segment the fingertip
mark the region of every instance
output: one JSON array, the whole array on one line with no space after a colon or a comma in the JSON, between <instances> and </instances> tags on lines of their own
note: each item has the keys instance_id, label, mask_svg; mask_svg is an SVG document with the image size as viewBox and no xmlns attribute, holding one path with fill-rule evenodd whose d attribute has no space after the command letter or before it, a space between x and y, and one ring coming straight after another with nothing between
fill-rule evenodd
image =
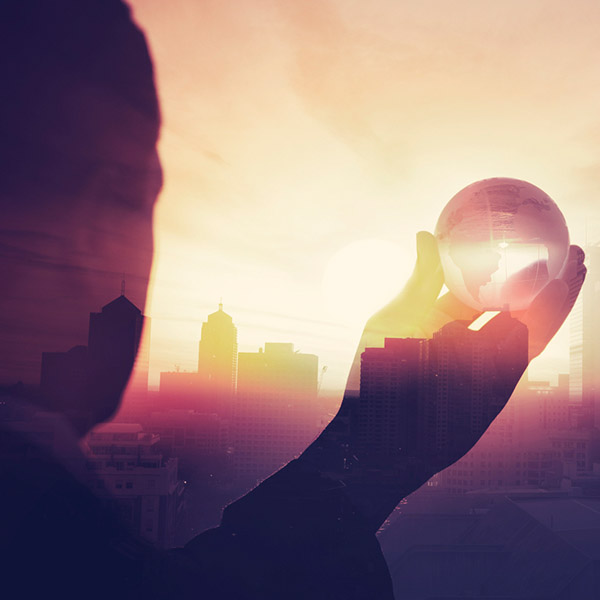
<instances>
[{"instance_id":1,"label":"fingertip","mask_svg":"<svg viewBox=\"0 0 600 600\"><path fill-rule=\"evenodd\" d=\"M430 232L426 231L419 231L416 235L416 239L417 251L418 255L425 251L429 249L434 245L437 246L437 243L434 236Z\"/></svg>"},{"instance_id":2,"label":"fingertip","mask_svg":"<svg viewBox=\"0 0 600 600\"><path fill-rule=\"evenodd\" d=\"M436 239L430 232L424 231L419 231L416 236L417 250L417 263L436 261L439 261L439 253Z\"/></svg>"},{"instance_id":3,"label":"fingertip","mask_svg":"<svg viewBox=\"0 0 600 600\"><path fill-rule=\"evenodd\" d=\"M585 252L580 246L576 245L571 245L569 249L569 260L573 260L579 264L583 264L585 259Z\"/></svg>"},{"instance_id":4,"label":"fingertip","mask_svg":"<svg viewBox=\"0 0 600 600\"><path fill-rule=\"evenodd\" d=\"M421 239L434 239L434 235L426 230L422 230L417 232L416 236L418 241Z\"/></svg>"}]
</instances>

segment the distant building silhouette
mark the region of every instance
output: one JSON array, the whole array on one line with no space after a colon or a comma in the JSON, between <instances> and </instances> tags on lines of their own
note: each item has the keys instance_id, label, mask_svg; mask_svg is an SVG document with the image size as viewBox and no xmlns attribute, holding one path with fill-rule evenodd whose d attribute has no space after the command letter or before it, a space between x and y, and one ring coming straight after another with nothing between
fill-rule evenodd
<instances>
[{"instance_id":1,"label":"distant building silhouette","mask_svg":"<svg viewBox=\"0 0 600 600\"><path fill-rule=\"evenodd\" d=\"M419 417L418 396L421 383L422 354L424 339L401 339L387 338L383 348L367 348L362 355L360 379L360 396L357 413L357 447L362 451L366 451L379 461L382 457L405 456L413 456L417 450Z\"/></svg>"},{"instance_id":2,"label":"distant building silhouette","mask_svg":"<svg viewBox=\"0 0 600 600\"><path fill-rule=\"evenodd\" d=\"M432 339L423 341L421 404L423 412L420 422L420 438L425 454L432 456L444 455L448 457L461 456L465 441L484 431L486 423L490 423L503 407L507 396L503 390L503 382L499 380L495 364L495 352L491 342L457 322L451 322L434 334ZM525 358L522 364L526 364L527 342L526 338L518 349Z\"/></svg>"},{"instance_id":3,"label":"distant building silhouette","mask_svg":"<svg viewBox=\"0 0 600 600\"><path fill-rule=\"evenodd\" d=\"M235 470L238 477L254 481L264 478L303 451L318 433L318 413L316 406L318 379L318 356L296 352L292 343L266 343L257 353L244 352L238 354L238 370L237 395L234 410L233 437Z\"/></svg>"},{"instance_id":4,"label":"distant building silhouette","mask_svg":"<svg viewBox=\"0 0 600 600\"><path fill-rule=\"evenodd\" d=\"M223 304L219 303L219 309L208 316L207 321L202 324L201 337L199 344L198 365L198 372L204 375L209 383L211 392L229 401L235 389L237 370L238 351L237 336L237 329L233 323L232 317L223 311Z\"/></svg>"},{"instance_id":5,"label":"distant building silhouette","mask_svg":"<svg viewBox=\"0 0 600 600\"><path fill-rule=\"evenodd\" d=\"M593 245L585 248L587 273L586 280L572 311L570 322L570 395L572 401L581 405L583 425L590 427L600 427L600 312L598 308L600 304L600 245Z\"/></svg>"},{"instance_id":6,"label":"distant building silhouette","mask_svg":"<svg viewBox=\"0 0 600 600\"><path fill-rule=\"evenodd\" d=\"M356 445L364 456L370 456L378 462L383 458L418 456L443 459L461 456L466 441L482 433L484 426L499 412L505 401L503 382L498 379L494 362L496 353L487 339L466 328L465 323L453 322L446 325L430 339L386 339L384 348L367 348L361 356L361 385L354 436ZM527 353L526 338L515 351Z\"/></svg>"},{"instance_id":7,"label":"distant building silhouette","mask_svg":"<svg viewBox=\"0 0 600 600\"><path fill-rule=\"evenodd\" d=\"M523 380L517 388L511 400L473 449L459 461L436 475L429 483L429 487L454 494L463 494L476 491L531 489L558 489L567 482L580 484L582 480L593 477L594 450L597 444L592 431L575 428L569 399L568 376L560 375L557 386L551 386L548 382Z\"/></svg>"},{"instance_id":8,"label":"distant building silhouette","mask_svg":"<svg viewBox=\"0 0 600 600\"><path fill-rule=\"evenodd\" d=\"M149 319L145 319L140 309L122 294L102 308L100 313L90 313L89 321L88 346L76 346L65 352L43 352L42 357L40 383L41 393L48 408L65 412L77 411L86 403L81 401L85 394L90 394L89 379L90 370L100 369L109 376L120 377L122 373L127 373L132 364L140 365L131 377L130 388L139 395L147 392L148 370L148 343L138 356L138 350L145 320L149 328Z\"/></svg>"},{"instance_id":9,"label":"distant building silhouette","mask_svg":"<svg viewBox=\"0 0 600 600\"><path fill-rule=\"evenodd\" d=\"M125 295L121 295L103 307L100 313L90 313L88 348L90 361L118 365L134 363L140 342L144 320L141 310L134 305ZM147 368L145 378L147 386Z\"/></svg>"},{"instance_id":10,"label":"distant building silhouette","mask_svg":"<svg viewBox=\"0 0 600 600\"><path fill-rule=\"evenodd\" d=\"M151 340L151 317L143 316L143 330L139 344L134 367L126 392L128 399L136 403L147 401L148 391Z\"/></svg>"},{"instance_id":11,"label":"distant building silhouette","mask_svg":"<svg viewBox=\"0 0 600 600\"><path fill-rule=\"evenodd\" d=\"M231 417L232 406L235 389L237 370L237 329L233 323L232 317L223 311L223 306L221 302L217 311L210 314L202 326L198 357L198 372L163 372L160 376L160 389L161 395L170 408L192 410L204 413L213 413L227 419Z\"/></svg>"}]
</instances>

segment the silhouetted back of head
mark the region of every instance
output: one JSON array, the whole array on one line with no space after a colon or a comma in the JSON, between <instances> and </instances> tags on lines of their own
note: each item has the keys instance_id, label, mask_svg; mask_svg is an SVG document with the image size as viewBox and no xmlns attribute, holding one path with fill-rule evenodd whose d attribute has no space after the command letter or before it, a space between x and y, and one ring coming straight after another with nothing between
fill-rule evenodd
<instances>
[{"instance_id":1,"label":"silhouetted back of head","mask_svg":"<svg viewBox=\"0 0 600 600\"><path fill-rule=\"evenodd\" d=\"M143 33L132 21L129 8L119 0L10 0L0 3L0 70L2 77L0 104L0 203L2 214L0 229L0 324L0 387L18 383L39 385L42 352L62 352L87 343L89 314L98 310L117 295L122 277L127 278L128 296L136 306L144 307L152 257L152 209L163 179L156 149L160 120L152 64ZM104 420L115 410L132 364L124 365L115 381L90 382L93 389L106 392L80 394L83 407Z\"/></svg>"},{"instance_id":2,"label":"silhouetted back of head","mask_svg":"<svg viewBox=\"0 0 600 600\"><path fill-rule=\"evenodd\" d=\"M143 35L131 20L129 8L118 0L10 0L2 3L0 11L0 59L2 66L3 87L0 115L0 161L2 196L8 201L29 203L46 202L45 197L39 194L23 195L41 188L47 193L55 191L71 199L87 185L99 167L129 167L131 171L120 175L122 179L131 178L142 165L138 153L146 154L155 144L159 127L159 112L153 77L152 65ZM121 195L121 200L128 202L145 202L146 198ZM119 148L115 147L115 133L120 139Z\"/></svg>"}]
</instances>

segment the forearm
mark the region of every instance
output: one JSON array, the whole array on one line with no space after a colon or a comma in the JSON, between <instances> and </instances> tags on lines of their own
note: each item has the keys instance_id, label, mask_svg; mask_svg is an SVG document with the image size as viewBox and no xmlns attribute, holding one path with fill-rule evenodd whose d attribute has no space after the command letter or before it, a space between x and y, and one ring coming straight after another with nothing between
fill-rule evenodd
<instances>
[{"instance_id":1,"label":"forearm","mask_svg":"<svg viewBox=\"0 0 600 600\"><path fill-rule=\"evenodd\" d=\"M386 564L373 531L348 499L342 483L326 476L302 460L294 460L245 496L225 509L221 526L196 538L186 546L185 552L208 568L208 572L218 571L223 563L227 565L227 573L222 573L225 586L231 591L228 597L273 599L282 597L343 599L354 598L393 599L391 583Z\"/></svg>"},{"instance_id":2,"label":"forearm","mask_svg":"<svg viewBox=\"0 0 600 600\"><path fill-rule=\"evenodd\" d=\"M347 393L338 414L323 432L296 461L305 469L309 469L322 474L339 485L344 496L366 522L371 531L376 532L400 501L424 484L436 471L435 464L420 457L410 456L381 457L376 455L364 440L359 444L356 432L356 417L358 396L352 393Z\"/></svg>"}]
</instances>

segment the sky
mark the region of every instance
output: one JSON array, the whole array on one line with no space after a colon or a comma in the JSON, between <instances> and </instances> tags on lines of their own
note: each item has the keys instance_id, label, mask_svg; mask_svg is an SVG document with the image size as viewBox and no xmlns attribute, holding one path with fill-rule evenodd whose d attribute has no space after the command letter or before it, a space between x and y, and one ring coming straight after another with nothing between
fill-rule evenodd
<instances>
[{"instance_id":1,"label":"sky","mask_svg":"<svg viewBox=\"0 0 600 600\"><path fill-rule=\"evenodd\" d=\"M133 16L145 31L154 61L164 121L159 147L166 180L155 215L155 258L148 312L152 319L151 385L157 385L160 371L195 368L201 324L221 300L238 327L239 351L255 351L266 342L293 342L298 351L317 354L327 368L322 389L342 389L365 318L401 288L415 261L415 233L420 230L433 231L442 208L457 191L474 181L499 175L524 179L547 191L565 214L573 244L600 240L600 117L600 40L597 35L600 6L595 0L498 1L426 0L417 3L394 0L246 1L132 0ZM568 370L568 324L530 368L532 378L549 378Z\"/></svg>"}]
</instances>

